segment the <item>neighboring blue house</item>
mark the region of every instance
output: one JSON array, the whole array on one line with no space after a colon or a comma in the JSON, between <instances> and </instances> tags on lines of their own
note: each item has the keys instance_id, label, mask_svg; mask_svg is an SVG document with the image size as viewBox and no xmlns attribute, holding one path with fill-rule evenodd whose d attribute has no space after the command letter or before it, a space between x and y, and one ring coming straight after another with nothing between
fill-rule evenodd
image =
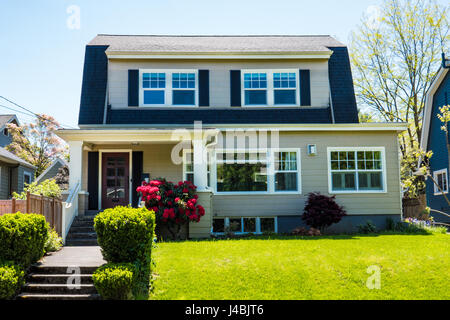
<instances>
[{"instance_id":1,"label":"neighboring blue house","mask_svg":"<svg viewBox=\"0 0 450 320\"><path fill-rule=\"evenodd\" d=\"M4 115L0 115L0 147L4 147L8 145L12 142L12 138L7 127L8 124L13 123L17 125L20 125L16 115L12 114L6 114Z\"/></svg>"},{"instance_id":2,"label":"neighboring blue house","mask_svg":"<svg viewBox=\"0 0 450 320\"><path fill-rule=\"evenodd\" d=\"M436 115L440 112L439 108L445 105L449 105L450 86L449 71L450 65L450 60L446 60L443 56L443 64L437 73L427 94L424 110L424 117L423 132L421 144L422 149L427 151L432 150L433 154L430 160L431 173L448 198L449 184L448 176L449 172L449 159L446 144L445 133L441 129L442 123ZM427 205L432 209L442 211L450 214L450 207L439 188L435 185L431 179L427 179L426 193L427 197ZM431 213L436 222L443 222L450 223L450 218L444 215L437 213Z\"/></svg>"}]
</instances>

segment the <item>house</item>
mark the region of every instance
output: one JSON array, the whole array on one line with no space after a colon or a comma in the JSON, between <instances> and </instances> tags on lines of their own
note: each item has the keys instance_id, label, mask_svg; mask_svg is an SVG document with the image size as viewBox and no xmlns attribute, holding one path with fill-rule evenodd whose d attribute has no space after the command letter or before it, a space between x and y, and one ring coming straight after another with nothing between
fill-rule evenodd
<instances>
[{"instance_id":1,"label":"house","mask_svg":"<svg viewBox=\"0 0 450 320\"><path fill-rule=\"evenodd\" d=\"M67 166L68 166L68 163L64 160L60 158L56 158L47 168L47 169L40 174L35 180L38 184L39 183L45 180L55 178L58 173L60 168Z\"/></svg>"},{"instance_id":2,"label":"house","mask_svg":"<svg viewBox=\"0 0 450 320\"><path fill-rule=\"evenodd\" d=\"M237 233L288 232L302 224L301 215L309 192L337 195L337 201L347 209L348 215L330 231L354 231L358 225L370 220L380 228L384 228L386 219L400 220L402 215L399 158L397 134L406 128L404 124L394 123L359 124L347 47L330 36L150 36L98 35L86 47L78 129L58 130L58 135L68 142L70 149L70 168L69 189L78 191L79 215L88 210L99 210L121 204L137 205L138 197L135 191L145 177L164 177L171 181L192 180L198 186L199 202L206 208L206 214L199 223L189 225L189 237L208 237L212 233L222 233L227 226Z\"/></svg>"},{"instance_id":3,"label":"house","mask_svg":"<svg viewBox=\"0 0 450 320\"><path fill-rule=\"evenodd\" d=\"M441 130L442 123L437 116L440 112L439 108L450 103L449 97L450 93L450 79L449 75L450 61L443 56L443 62L427 92L424 109L424 115L423 130L421 142L421 149L434 152L429 163L431 174L440 187L438 187L431 179L427 179L426 188L427 205L432 209L444 212L450 215L450 207L445 199L444 194L448 196L449 186L448 172L449 168L449 158L446 143L445 132ZM431 214L437 222L450 223L450 218L436 212L432 212Z\"/></svg>"},{"instance_id":4,"label":"house","mask_svg":"<svg viewBox=\"0 0 450 320\"><path fill-rule=\"evenodd\" d=\"M12 142L12 138L7 127L7 124L12 123L18 125L16 126L20 126L19 121L15 114L3 114L5 115L0 115L0 147L4 147L8 145Z\"/></svg>"},{"instance_id":5,"label":"house","mask_svg":"<svg viewBox=\"0 0 450 320\"><path fill-rule=\"evenodd\" d=\"M13 192L21 193L23 191L24 185L33 182L34 177L35 167L2 147L0 147L0 199L7 199L11 198Z\"/></svg>"}]
</instances>

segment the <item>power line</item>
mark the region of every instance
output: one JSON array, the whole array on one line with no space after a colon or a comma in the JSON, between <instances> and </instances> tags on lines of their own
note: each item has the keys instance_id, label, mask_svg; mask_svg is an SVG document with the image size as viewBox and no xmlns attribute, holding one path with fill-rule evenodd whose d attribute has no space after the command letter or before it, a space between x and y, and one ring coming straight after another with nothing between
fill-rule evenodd
<instances>
[{"instance_id":1,"label":"power line","mask_svg":"<svg viewBox=\"0 0 450 320\"><path fill-rule=\"evenodd\" d=\"M15 112L18 113L31 117L35 118L35 115L23 112L13 108L0 104L0 107L2 107Z\"/></svg>"},{"instance_id":2,"label":"power line","mask_svg":"<svg viewBox=\"0 0 450 320\"><path fill-rule=\"evenodd\" d=\"M36 117L40 119L43 119L43 117L36 113L14 102L3 96L0 96L0 98L1 98L14 105L26 111ZM60 124L61 126L66 127L73 129L77 129L75 127L61 123ZM11 110L15 110L7 107L2 105L2 106ZM23 113L25 112L20 112ZM19 112L18 110L17 112Z\"/></svg>"}]
</instances>

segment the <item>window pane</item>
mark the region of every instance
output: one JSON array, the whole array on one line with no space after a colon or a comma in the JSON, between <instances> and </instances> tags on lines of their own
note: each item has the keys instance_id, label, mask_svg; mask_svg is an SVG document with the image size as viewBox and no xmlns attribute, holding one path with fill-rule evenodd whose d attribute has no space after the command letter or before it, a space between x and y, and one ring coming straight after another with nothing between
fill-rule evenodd
<instances>
[{"instance_id":1,"label":"window pane","mask_svg":"<svg viewBox=\"0 0 450 320\"><path fill-rule=\"evenodd\" d=\"M273 218L260 218L261 232L275 232L275 219Z\"/></svg>"},{"instance_id":2,"label":"window pane","mask_svg":"<svg viewBox=\"0 0 450 320\"><path fill-rule=\"evenodd\" d=\"M195 91L193 90L173 90L173 105L195 105Z\"/></svg>"},{"instance_id":3,"label":"window pane","mask_svg":"<svg viewBox=\"0 0 450 320\"><path fill-rule=\"evenodd\" d=\"M231 231L236 232L242 232L241 219L242 218L232 218L234 219L229 219L229 226Z\"/></svg>"},{"instance_id":4,"label":"window pane","mask_svg":"<svg viewBox=\"0 0 450 320\"><path fill-rule=\"evenodd\" d=\"M164 92L163 90L147 91L149 90L145 91L144 92L144 104L163 104L165 103L164 98Z\"/></svg>"},{"instance_id":5,"label":"window pane","mask_svg":"<svg viewBox=\"0 0 450 320\"><path fill-rule=\"evenodd\" d=\"M221 218L216 218L214 219L213 220L213 232L224 232L225 223L225 219Z\"/></svg>"},{"instance_id":6,"label":"window pane","mask_svg":"<svg viewBox=\"0 0 450 320\"><path fill-rule=\"evenodd\" d=\"M172 87L175 88L195 88L195 74L193 73L173 73L172 76Z\"/></svg>"},{"instance_id":7,"label":"window pane","mask_svg":"<svg viewBox=\"0 0 450 320\"><path fill-rule=\"evenodd\" d=\"M253 233L256 232L256 225L255 218L244 218L244 232L249 232Z\"/></svg>"},{"instance_id":8,"label":"window pane","mask_svg":"<svg viewBox=\"0 0 450 320\"><path fill-rule=\"evenodd\" d=\"M285 172L281 173L276 173L275 176L275 190L278 191L297 191L297 173L295 172L291 173Z\"/></svg>"},{"instance_id":9,"label":"window pane","mask_svg":"<svg viewBox=\"0 0 450 320\"><path fill-rule=\"evenodd\" d=\"M274 90L274 103L277 104L296 104L296 90Z\"/></svg>"},{"instance_id":10,"label":"window pane","mask_svg":"<svg viewBox=\"0 0 450 320\"><path fill-rule=\"evenodd\" d=\"M332 189L337 191L348 190L356 190L355 176L356 176L354 172L349 172L343 173L339 172L336 172L332 173Z\"/></svg>"},{"instance_id":11,"label":"window pane","mask_svg":"<svg viewBox=\"0 0 450 320\"><path fill-rule=\"evenodd\" d=\"M187 173L186 176L186 180L191 182L194 183L194 174L192 173Z\"/></svg>"},{"instance_id":12,"label":"window pane","mask_svg":"<svg viewBox=\"0 0 450 320\"><path fill-rule=\"evenodd\" d=\"M266 105L267 103L267 97L266 90L246 90L245 93L245 105Z\"/></svg>"},{"instance_id":13,"label":"window pane","mask_svg":"<svg viewBox=\"0 0 450 320\"><path fill-rule=\"evenodd\" d=\"M382 179L381 172L359 172L358 175L359 189L362 190L382 190Z\"/></svg>"},{"instance_id":14,"label":"window pane","mask_svg":"<svg viewBox=\"0 0 450 320\"><path fill-rule=\"evenodd\" d=\"M217 190L220 192L253 191L267 191L267 168L266 164L260 163L240 163L234 164L217 164Z\"/></svg>"}]
</instances>

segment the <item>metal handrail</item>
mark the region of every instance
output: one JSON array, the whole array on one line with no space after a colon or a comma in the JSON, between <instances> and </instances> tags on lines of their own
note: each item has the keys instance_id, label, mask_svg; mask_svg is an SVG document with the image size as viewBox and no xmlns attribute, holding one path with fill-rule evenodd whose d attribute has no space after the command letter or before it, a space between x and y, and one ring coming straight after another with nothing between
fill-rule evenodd
<instances>
[{"instance_id":1,"label":"metal handrail","mask_svg":"<svg viewBox=\"0 0 450 320\"><path fill-rule=\"evenodd\" d=\"M67 198L65 207L68 208L70 208L71 207L74 200L75 195L79 192L80 186L80 182L78 181L75 186L69 194Z\"/></svg>"}]
</instances>

